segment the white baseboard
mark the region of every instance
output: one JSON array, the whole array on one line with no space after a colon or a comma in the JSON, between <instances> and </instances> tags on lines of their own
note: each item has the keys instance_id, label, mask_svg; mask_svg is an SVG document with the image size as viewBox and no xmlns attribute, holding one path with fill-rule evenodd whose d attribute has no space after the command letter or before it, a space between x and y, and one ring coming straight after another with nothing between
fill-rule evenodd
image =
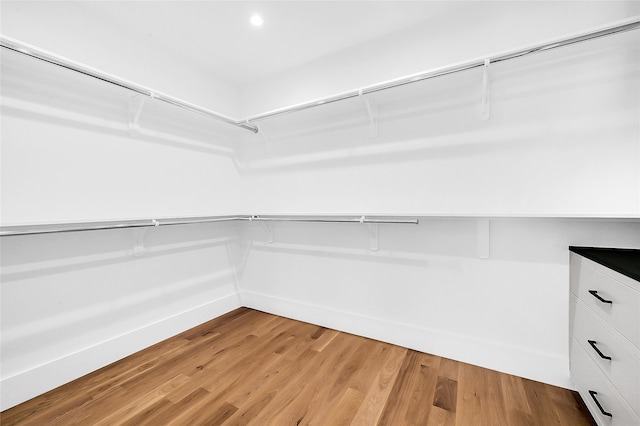
<instances>
[{"instance_id":1,"label":"white baseboard","mask_svg":"<svg viewBox=\"0 0 640 426\"><path fill-rule=\"evenodd\" d=\"M569 376L568 360L551 354L529 351L522 348L445 332L439 330L367 316L250 291L242 290L239 295L234 293L121 335L47 363L0 380L0 410L5 410L105 366L170 337L243 306L291 318L437 355L558 386L571 389L575 387Z\"/></svg>"},{"instance_id":2,"label":"white baseboard","mask_svg":"<svg viewBox=\"0 0 640 426\"><path fill-rule=\"evenodd\" d=\"M391 321L283 298L246 290L242 290L240 296L242 305L251 308L286 317L390 343L471 364L569 389L575 388L569 374L568 353L566 358L551 354L532 351L524 348L447 332L431 328Z\"/></svg>"},{"instance_id":3,"label":"white baseboard","mask_svg":"<svg viewBox=\"0 0 640 426\"><path fill-rule=\"evenodd\" d=\"M240 301L237 293L233 293L188 310L141 327L73 353L11 376L2 379L0 383L0 410L5 410L103 367L143 349L240 307Z\"/></svg>"}]
</instances>

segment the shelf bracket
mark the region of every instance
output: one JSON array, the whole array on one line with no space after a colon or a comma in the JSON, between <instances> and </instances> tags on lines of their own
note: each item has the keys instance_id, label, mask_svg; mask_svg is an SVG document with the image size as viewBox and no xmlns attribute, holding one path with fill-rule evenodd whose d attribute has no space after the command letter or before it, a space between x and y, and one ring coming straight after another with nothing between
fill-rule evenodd
<instances>
[{"instance_id":1,"label":"shelf bracket","mask_svg":"<svg viewBox=\"0 0 640 426\"><path fill-rule=\"evenodd\" d=\"M271 227L266 223L261 221L260 224L264 229L266 233L268 243L271 244L274 242L273 231ZM252 216L248 218L250 222L254 220L255 219L259 219L259 217L257 216Z\"/></svg>"},{"instance_id":2,"label":"shelf bracket","mask_svg":"<svg viewBox=\"0 0 640 426\"><path fill-rule=\"evenodd\" d=\"M263 222L261 222L262 227L265 229L267 236L267 241L270 245L271 244L274 242L273 229L267 223Z\"/></svg>"},{"instance_id":3,"label":"shelf bracket","mask_svg":"<svg viewBox=\"0 0 640 426\"><path fill-rule=\"evenodd\" d=\"M374 138L378 136L378 124L377 120L378 110L377 106L374 100L368 97L364 94L362 88L359 91L359 96L362 100L366 108L369 120L369 137Z\"/></svg>"},{"instance_id":4,"label":"shelf bracket","mask_svg":"<svg viewBox=\"0 0 640 426\"><path fill-rule=\"evenodd\" d=\"M490 64L491 60L488 58L484 60L483 75L482 91L481 110L481 119L486 121L490 119L491 108L490 101L490 79L489 72Z\"/></svg>"},{"instance_id":5,"label":"shelf bracket","mask_svg":"<svg viewBox=\"0 0 640 426\"><path fill-rule=\"evenodd\" d=\"M140 126L139 122L144 105L147 97L141 95L137 95L130 98L128 107L129 119L129 134L132 136L137 137L141 135Z\"/></svg>"},{"instance_id":6,"label":"shelf bracket","mask_svg":"<svg viewBox=\"0 0 640 426\"><path fill-rule=\"evenodd\" d=\"M134 228L133 231L134 232L133 239L133 248L132 253L134 257L141 257L147 252L147 248L145 246L145 238L148 228L149 227L143 227L141 228ZM156 219L152 219L151 223L154 227L158 227L160 224Z\"/></svg>"},{"instance_id":7,"label":"shelf bracket","mask_svg":"<svg viewBox=\"0 0 640 426\"><path fill-rule=\"evenodd\" d=\"M369 233L369 247L371 251L379 251L379 225L375 223L371 224L367 224ZM361 219L361 222L364 222L364 215Z\"/></svg>"},{"instance_id":8,"label":"shelf bracket","mask_svg":"<svg viewBox=\"0 0 640 426\"><path fill-rule=\"evenodd\" d=\"M483 259L488 259L490 255L490 219L477 219L477 254L478 258Z\"/></svg>"},{"instance_id":9,"label":"shelf bracket","mask_svg":"<svg viewBox=\"0 0 640 426\"><path fill-rule=\"evenodd\" d=\"M264 126L261 126L257 124L257 123L253 125L257 128L257 133L261 136L266 145L269 146L270 144L270 140L265 131ZM248 125L251 125L247 119L245 123Z\"/></svg>"}]
</instances>

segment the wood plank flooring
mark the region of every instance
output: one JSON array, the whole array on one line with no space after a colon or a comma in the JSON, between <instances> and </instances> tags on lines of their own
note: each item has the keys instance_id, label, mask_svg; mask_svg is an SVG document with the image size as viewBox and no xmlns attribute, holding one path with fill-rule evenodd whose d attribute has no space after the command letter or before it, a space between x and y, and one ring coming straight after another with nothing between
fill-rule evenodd
<instances>
[{"instance_id":1,"label":"wood plank flooring","mask_svg":"<svg viewBox=\"0 0 640 426\"><path fill-rule=\"evenodd\" d=\"M594 425L593 421L577 393L517 377L384 343L248 309L241 308L151 347L0 414L1 425L310 425L448 425L452 426L501 425Z\"/></svg>"}]
</instances>

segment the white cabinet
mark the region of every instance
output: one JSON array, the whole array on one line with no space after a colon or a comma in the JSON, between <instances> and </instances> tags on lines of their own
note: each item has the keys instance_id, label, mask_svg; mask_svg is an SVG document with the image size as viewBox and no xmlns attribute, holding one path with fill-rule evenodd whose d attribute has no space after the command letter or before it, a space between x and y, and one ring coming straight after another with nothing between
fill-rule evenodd
<instances>
[{"instance_id":1,"label":"white cabinet","mask_svg":"<svg viewBox=\"0 0 640 426\"><path fill-rule=\"evenodd\" d=\"M582 397L598 424L605 425L640 426L640 283L638 275L640 268L640 250L628 250L570 247L570 350L571 376Z\"/></svg>"}]
</instances>

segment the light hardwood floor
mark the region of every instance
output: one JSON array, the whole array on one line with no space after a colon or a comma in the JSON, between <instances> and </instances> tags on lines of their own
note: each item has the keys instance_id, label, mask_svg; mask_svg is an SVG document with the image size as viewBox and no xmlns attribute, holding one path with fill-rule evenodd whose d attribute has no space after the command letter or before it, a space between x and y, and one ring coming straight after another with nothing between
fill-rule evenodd
<instances>
[{"instance_id":1,"label":"light hardwood floor","mask_svg":"<svg viewBox=\"0 0 640 426\"><path fill-rule=\"evenodd\" d=\"M34 425L144 425L220 425L301 425L305 424L326 425L510 425L592 425L593 421L575 392L388 344L248 309L241 308L160 343L0 414L1 425L27 424Z\"/></svg>"}]
</instances>

